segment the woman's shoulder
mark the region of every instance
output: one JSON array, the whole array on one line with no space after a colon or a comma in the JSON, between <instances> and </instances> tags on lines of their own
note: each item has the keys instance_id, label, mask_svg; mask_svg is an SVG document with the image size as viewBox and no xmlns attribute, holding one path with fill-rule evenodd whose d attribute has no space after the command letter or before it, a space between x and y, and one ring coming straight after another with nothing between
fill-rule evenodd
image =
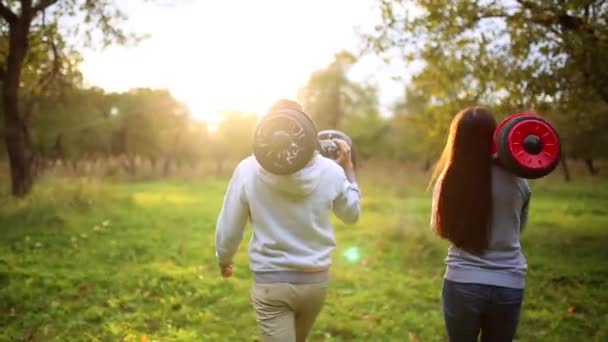
<instances>
[{"instance_id":1,"label":"woman's shoulder","mask_svg":"<svg viewBox=\"0 0 608 342\"><path fill-rule=\"evenodd\" d=\"M493 178L494 180L504 184L508 184L518 188L523 194L527 196L530 192L530 188L527 179L522 178L506 170L502 167L498 165L494 165L492 170L493 172Z\"/></svg>"}]
</instances>

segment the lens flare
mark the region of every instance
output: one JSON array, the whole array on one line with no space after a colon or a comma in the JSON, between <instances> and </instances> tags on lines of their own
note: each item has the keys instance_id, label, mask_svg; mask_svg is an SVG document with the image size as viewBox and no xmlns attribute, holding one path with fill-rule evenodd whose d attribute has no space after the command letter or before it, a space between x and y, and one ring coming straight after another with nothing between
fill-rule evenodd
<instances>
[{"instance_id":1,"label":"lens flare","mask_svg":"<svg viewBox=\"0 0 608 342\"><path fill-rule=\"evenodd\" d=\"M356 247L351 247L345 251L343 255L349 263L356 263L361 259L361 255L358 248Z\"/></svg>"}]
</instances>

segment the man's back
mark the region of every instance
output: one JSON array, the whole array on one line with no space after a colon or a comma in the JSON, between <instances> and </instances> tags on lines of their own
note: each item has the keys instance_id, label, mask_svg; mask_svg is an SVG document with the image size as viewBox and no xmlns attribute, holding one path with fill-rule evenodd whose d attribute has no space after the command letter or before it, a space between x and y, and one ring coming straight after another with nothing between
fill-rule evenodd
<instances>
[{"instance_id":1,"label":"man's back","mask_svg":"<svg viewBox=\"0 0 608 342\"><path fill-rule=\"evenodd\" d=\"M342 168L334 162L317 154L305 168L294 174L283 176L274 175L263 169L252 156L240 162L233 178L231 192L235 192L240 203L247 208L249 217L253 226L253 235L249 248L251 270L256 273L283 272L315 272L327 270L331 262L331 253L335 247L335 239L330 220L332 208L344 222L355 222L358 218L360 209L358 185L348 182ZM221 213L217 226L221 227L223 222Z\"/></svg>"}]
</instances>

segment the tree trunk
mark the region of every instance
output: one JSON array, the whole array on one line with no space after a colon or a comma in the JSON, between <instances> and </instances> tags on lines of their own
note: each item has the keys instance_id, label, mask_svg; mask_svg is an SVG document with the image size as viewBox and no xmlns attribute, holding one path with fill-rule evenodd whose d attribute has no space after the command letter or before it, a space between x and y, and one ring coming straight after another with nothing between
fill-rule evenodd
<instances>
[{"instance_id":1,"label":"tree trunk","mask_svg":"<svg viewBox=\"0 0 608 342\"><path fill-rule=\"evenodd\" d=\"M35 178L42 174L45 168L46 164L46 160L44 156L41 152L37 151L35 151L33 155L32 164L32 169L31 167L33 177Z\"/></svg>"},{"instance_id":2,"label":"tree trunk","mask_svg":"<svg viewBox=\"0 0 608 342\"><path fill-rule=\"evenodd\" d=\"M560 161L560 163L562 167L564 178L564 179L566 182L570 182L571 180L571 176L569 168L567 162L566 158L563 156Z\"/></svg>"},{"instance_id":3,"label":"tree trunk","mask_svg":"<svg viewBox=\"0 0 608 342\"><path fill-rule=\"evenodd\" d=\"M172 159L173 158L169 155L168 154L165 158L163 167L162 176L164 178L165 178L169 177L171 169Z\"/></svg>"},{"instance_id":4,"label":"tree trunk","mask_svg":"<svg viewBox=\"0 0 608 342\"><path fill-rule=\"evenodd\" d=\"M431 162L429 158L427 158L427 160L426 158L423 166L423 170L424 172L428 172L430 170L431 166Z\"/></svg>"},{"instance_id":5,"label":"tree trunk","mask_svg":"<svg viewBox=\"0 0 608 342\"><path fill-rule=\"evenodd\" d=\"M593 159L589 158L585 159L584 160L584 161L590 174L590 175L594 176L598 174L599 173L599 169L598 169L594 166Z\"/></svg>"},{"instance_id":6,"label":"tree trunk","mask_svg":"<svg viewBox=\"0 0 608 342\"><path fill-rule=\"evenodd\" d=\"M54 147L53 145L51 158L56 159L65 159L65 155L63 143L63 136L62 134L58 134L55 140Z\"/></svg>"},{"instance_id":7,"label":"tree trunk","mask_svg":"<svg viewBox=\"0 0 608 342\"><path fill-rule=\"evenodd\" d=\"M136 176L137 172L137 163L136 156L129 156L127 160L128 170L130 177L133 178Z\"/></svg>"},{"instance_id":8,"label":"tree trunk","mask_svg":"<svg viewBox=\"0 0 608 342\"><path fill-rule=\"evenodd\" d=\"M177 147L179 143L180 139L180 135L177 131L173 139L173 143L170 148L166 151L165 156L165 161L164 163L162 176L165 178L169 177L171 171L171 167L174 161L174 158L177 154Z\"/></svg>"},{"instance_id":9,"label":"tree trunk","mask_svg":"<svg viewBox=\"0 0 608 342\"><path fill-rule=\"evenodd\" d=\"M78 172L78 159L75 158L70 161L70 162L72 169L73 173L76 175Z\"/></svg>"},{"instance_id":10,"label":"tree trunk","mask_svg":"<svg viewBox=\"0 0 608 342\"><path fill-rule=\"evenodd\" d=\"M22 197L30 191L33 184L33 154L29 128L29 123L20 115L19 100L19 90L22 66L28 49L28 34L30 22L25 17L10 24L9 50L2 79L2 95L5 126L5 139L9 159L12 190L14 196Z\"/></svg>"}]
</instances>

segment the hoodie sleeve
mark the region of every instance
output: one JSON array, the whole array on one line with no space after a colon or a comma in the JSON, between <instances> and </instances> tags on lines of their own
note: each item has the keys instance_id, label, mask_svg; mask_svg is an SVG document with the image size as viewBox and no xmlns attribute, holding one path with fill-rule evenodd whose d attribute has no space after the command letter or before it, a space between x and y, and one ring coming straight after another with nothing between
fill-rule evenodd
<instances>
[{"instance_id":1,"label":"hoodie sleeve","mask_svg":"<svg viewBox=\"0 0 608 342\"><path fill-rule=\"evenodd\" d=\"M345 223L350 224L355 223L358 221L360 213L360 198L361 196L359 187L353 178L350 182L343 173L340 179L341 184L337 198L333 202L333 210L337 217Z\"/></svg>"},{"instance_id":2,"label":"hoodie sleeve","mask_svg":"<svg viewBox=\"0 0 608 342\"><path fill-rule=\"evenodd\" d=\"M229 184L225 195L223 205L217 221L216 230L216 257L220 265L229 265L233 264L233 259L243 238L243 233L247 223L249 212L249 208L243 190L243 181L242 168L240 165L235 171Z\"/></svg>"}]
</instances>

